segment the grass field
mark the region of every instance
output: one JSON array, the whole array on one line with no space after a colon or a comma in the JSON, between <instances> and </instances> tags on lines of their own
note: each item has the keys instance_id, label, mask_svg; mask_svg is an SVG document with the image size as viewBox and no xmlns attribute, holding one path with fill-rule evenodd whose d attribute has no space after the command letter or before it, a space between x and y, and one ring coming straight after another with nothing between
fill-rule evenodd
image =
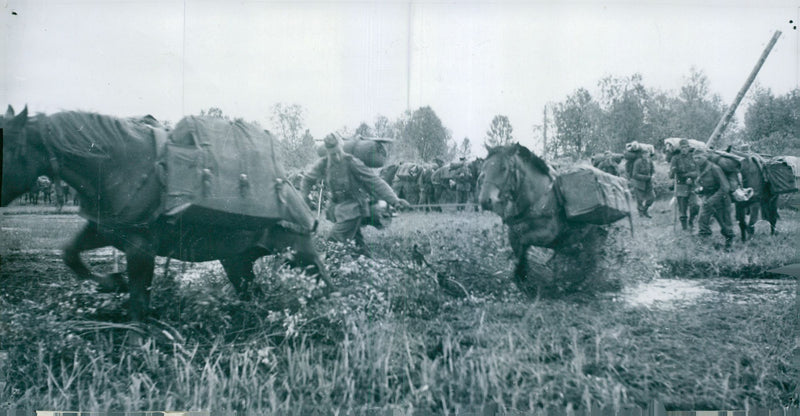
<instances>
[{"instance_id":1,"label":"grass field","mask_svg":"<svg viewBox=\"0 0 800 416\"><path fill-rule=\"evenodd\" d=\"M264 292L251 302L238 301L217 263L170 263L168 276L160 258L153 290L154 319L145 326L135 326L126 321L123 295L97 294L91 284L77 282L61 262L57 250L83 223L71 215L2 215L0 285L0 401L20 407L93 411L167 409L307 413L323 410L411 409L453 414L479 409L492 402L505 412L634 404L642 407L655 398L671 409L735 409L797 405L800 372L792 354L800 354L793 280L755 281L769 276L767 269L800 261L800 215L782 210L778 236L767 236L762 228L754 240L726 252L674 231L668 204L657 202L652 220L636 221L633 238L626 225L614 226L614 257L608 260L606 279L619 285L593 285L579 292L532 300L522 295L510 280L513 263L500 218L488 213L401 214L387 230L365 230L374 259L352 258L346 247L317 241L331 272L337 293L323 299L313 280L281 267L276 258L266 258L258 264L257 284ZM688 285L715 283L696 296L661 304L628 302L625 294L645 283L677 277ZM93 268L110 271L113 267L110 249L84 255ZM435 271L410 261L414 243L423 252ZM459 283L448 291L436 284L437 272ZM129 342L130 333L146 334L143 346ZM549 253L534 249L530 257L542 260Z\"/></svg>"}]
</instances>

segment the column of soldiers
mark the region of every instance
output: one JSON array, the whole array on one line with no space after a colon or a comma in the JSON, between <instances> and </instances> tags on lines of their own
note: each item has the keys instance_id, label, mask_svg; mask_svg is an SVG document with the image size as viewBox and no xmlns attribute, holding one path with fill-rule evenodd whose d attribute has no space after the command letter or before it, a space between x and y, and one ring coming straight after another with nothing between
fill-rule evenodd
<instances>
[{"instance_id":1,"label":"column of soldiers","mask_svg":"<svg viewBox=\"0 0 800 416\"><path fill-rule=\"evenodd\" d=\"M719 224L721 232L725 239L725 248L731 247L734 236L732 221L732 204L731 193L738 185L738 177L736 183L731 183L735 178L729 178L717 164L708 159L708 155L702 152L694 152L686 139L681 139L677 153L671 155L669 177L673 180L675 201L682 230L693 234L695 221L698 225L698 237L705 239L712 235L711 226L712 218ZM636 203L638 212L641 217L650 218L649 209L655 198L653 183L654 170L651 152L642 151L626 161L627 173ZM608 173L618 175L617 167L620 160L613 162L613 153L606 151L603 156L593 159L594 166Z\"/></svg>"},{"instance_id":2,"label":"column of soldiers","mask_svg":"<svg viewBox=\"0 0 800 416\"><path fill-rule=\"evenodd\" d=\"M355 241L356 253L370 256L361 231L362 227L372 225L381 228L375 221L374 207L378 201L384 201L397 209L410 209L412 204L433 205L445 202L452 196L458 203L466 204L476 198L475 174L464 158L457 163L446 165L439 158L430 164L400 163L384 167L378 174L357 158L344 152L341 139L332 134L324 139L325 155L303 174L294 176L292 180L300 189L313 211L320 209L326 199L330 202L325 217L334 223L329 239L340 242ZM312 194L316 200L310 200Z\"/></svg>"}]
</instances>

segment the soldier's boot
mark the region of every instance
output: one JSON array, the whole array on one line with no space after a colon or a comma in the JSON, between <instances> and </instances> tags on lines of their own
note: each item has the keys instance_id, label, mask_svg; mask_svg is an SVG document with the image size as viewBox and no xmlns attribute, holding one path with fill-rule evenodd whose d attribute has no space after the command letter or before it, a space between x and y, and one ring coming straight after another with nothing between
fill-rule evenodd
<instances>
[{"instance_id":1,"label":"soldier's boot","mask_svg":"<svg viewBox=\"0 0 800 416\"><path fill-rule=\"evenodd\" d=\"M680 222L681 224L682 230L686 231L688 228L687 219L685 218L680 218Z\"/></svg>"},{"instance_id":2,"label":"soldier's boot","mask_svg":"<svg viewBox=\"0 0 800 416\"><path fill-rule=\"evenodd\" d=\"M732 246L733 237L726 237L725 240L725 244L724 248L726 249L730 249Z\"/></svg>"}]
</instances>

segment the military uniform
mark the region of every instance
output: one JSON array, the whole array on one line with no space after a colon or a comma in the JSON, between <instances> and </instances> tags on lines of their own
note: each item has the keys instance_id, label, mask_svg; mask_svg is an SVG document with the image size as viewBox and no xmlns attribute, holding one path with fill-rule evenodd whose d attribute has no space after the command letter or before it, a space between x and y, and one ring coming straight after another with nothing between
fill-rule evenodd
<instances>
[{"instance_id":1,"label":"military uniform","mask_svg":"<svg viewBox=\"0 0 800 416\"><path fill-rule=\"evenodd\" d=\"M617 163L615 163L613 155L607 151L602 155L602 159L598 163L596 167L601 170L607 173L617 176L619 175Z\"/></svg>"},{"instance_id":2,"label":"military uniform","mask_svg":"<svg viewBox=\"0 0 800 416\"><path fill-rule=\"evenodd\" d=\"M357 158L348 154L342 154L338 160L330 157L325 157L316 162L302 180L302 193L307 196L312 186L321 180L325 179L325 187L330 190L332 206L328 211L330 219L335 223L331 233L331 239L342 242L353 239L362 251L366 251L366 246L360 230L364 218L369 216L370 195L376 199L383 200L392 205L408 205L408 202L398 198L389 185Z\"/></svg>"},{"instance_id":3,"label":"military uniform","mask_svg":"<svg viewBox=\"0 0 800 416\"><path fill-rule=\"evenodd\" d=\"M399 166L396 172L392 187L396 195L397 195L407 200L412 204L417 204L419 196L418 178L421 170L419 165L407 163Z\"/></svg>"},{"instance_id":4,"label":"military uniform","mask_svg":"<svg viewBox=\"0 0 800 416\"><path fill-rule=\"evenodd\" d=\"M455 176L455 185L457 197L457 203L461 204L465 204L469 202L469 196L472 190L472 174L467 163L462 160L462 164L459 168ZM458 207L458 211L464 210L464 207Z\"/></svg>"},{"instance_id":5,"label":"military uniform","mask_svg":"<svg viewBox=\"0 0 800 416\"><path fill-rule=\"evenodd\" d=\"M694 184L700 173L696 163L691 154L687 151L672 155L669 176L675 179L675 193L679 216L681 224L683 230L692 230L694 222L700 209L698 199L695 193L693 192Z\"/></svg>"},{"instance_id":6,"label":"military uniform","mask_svg":"<svg viewBox=\"0 0 800 416\"><path fill-rule=\"evenodd\" d=\"M734 236L732 227L730 191L730 187L724 173L720 167L706 159L700 158L699 167L701 171L697 180L698 189L703 201L698 220L699 224L698 236L707 237L712 234L711 227L711 219L712 217L719 223L721 230L721 234L726 238L726 246L730 246Z\"/></svg>"},{"instance_id":7,"label":"military uniform","mask_svg":"<svg viewBox=\"0 0 800 416\"><path fill-rule=\"evenodd\" d=\"M642 155L637 158L633 165L631 172L631 180L634 192L637 202L637 208L640 215L646 217L651 218L647 211L655 199L655 194L652 182L652 178L654 171L653 163L648 153L642 151Z\"/></svg>"},{"instance_id":8,"label":"military uniform","mask_svg":"<svg viewBox=\"0 0 800 416\"><path fill-rule=\"evenodd\" d=\"M418 204L425 205L434 204L434 186L431 179L433 173L436 168L436 165L432 165L428 166L424 166L418 178L419 198ZM431 210L426 206L425 211Z\"/></svg>"}]
</instances>

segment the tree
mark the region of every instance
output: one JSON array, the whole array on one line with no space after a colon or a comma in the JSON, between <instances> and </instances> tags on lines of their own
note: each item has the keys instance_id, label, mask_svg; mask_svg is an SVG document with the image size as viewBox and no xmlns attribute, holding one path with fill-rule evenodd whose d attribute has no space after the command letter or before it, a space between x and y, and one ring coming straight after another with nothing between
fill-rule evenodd
<instances>
[{"instance_id":1,"label":"tree","mask_svg":"<svg viewBox=\"0 0 800 416\"><path fill-rule=\"evenodd\" d=\"M220 108L216 107L211 107L207 110L202 110L201 108L200 115L200 116L204 116L208 117L225 119L226 120L230 120L230 117L223 114L223 112Z\"/></svg>"},{"instance_id":2,"label":"tree","mask_svg":"<svg viewBox=\"0 0 800 416\"><path fill-rule=\"evenodd\" d=\"M496 115L492 121L489 129L486 134L485 144L492 147L509 145L516 142L512 134L513 133L513 129L507 116L501 115Z\"/></svg>"},{"instance_id":3,"label":"tree","mask_svg":"<svg viewBox=\"0 0 800 416\"><path fill-rule=\"evenodd\" d=\"M578 157L588 156L597 151L603 150L601 144L599 126L601 111L598 103L594 101L590 93L586 89L580 88L567 98L564 102L556 104L553 112L553 116L556 132L553 139L549 141L547 151L555 156L562 155L570 155Z\"/></svg>"},{"instance_id":4,"label":"tree","mask_svg":"<svg viewBox=\"0 0 800 416\"><path fill-rule=\"evenodd\" d=\"M456 158L469 158L472 153L471 143L468 137L463 137L461 144L457 146L454 153Z\"/></svg>"},{"instance_id":5,"label":"tree","mask_svg":"<svg viewBox=\"0 0 800 416\"><path fill-rule=\"evenodd\" d=\"M646 103L648 99L648 94L642 83L642 75L634 74L628 77L607 77L601 80L598 85L601 91L599 102L603 111L601 122L603 143L598 143L597 150L610 150L619 151L623 149L625 144L632 141L645 142L653 142L654 138L649 136L646 124Z\"/></svg>"},{"instance_id":6,"label":"tree","mask_svg":"<svg viewBox=\"0 0 800 416\"><path fill-rule=\"evenodd\" d=\"M759 88L745 114L745 122L746 126L743 132L743 140L752 143L757 150L769 153L782 155L795 154L800 148L800 89L796 89L782 96L775 96L771 90Z\"/></svg>"},{"instance_id":7,"label":"tree","mask_svg":"<svg viewBox=\"0 0 800 416\"><path fill-rule=\"evenodd\" d=\"M368 125L365 123L363 121L355 131L355 135L359 135L363 137L373 137L372 134L372 128Z\"/></svg>"},{"instance_id":8,"label":"tree","mask_svg":"<svg viewBox=\"0 0 800 416\"><path fill-rule=\"evenodd\" d=\"M450 132L442 125L441 121L432 109L428 106L418 109L409 115L408 112L397 123L400 128L400 134L398 140L401 148L407 145L406 149L410 150L415 153L414 157L407 158L406 160L413 160L418 158L427 163L436 157L441 157L446 158L448 151L448 143L451 139Z\"/></svg>"},{"instance_id":9,"label":"tree","mask_svg":"<svg viewBox=\"0 0 800 416\"><path fill-rule=\"evenodd\" d=\"M281 103L277 103L272 108L272 116L270 117L278 140L283 151L282 158L286 167L290 169L295 168L300 168L308 164L316 158L316 153L313 138L304 125L304 109L299 105L295 104L289 105Z\"/></svg>"},{"instance_id":10,"label":"tree","mask_svg":"<svg viewBox=\"0 0 800 416\"><path fill-rule=\"evenodd\" d=\"M684 78L684 83L674 101L672 115L673 121L671 137L684 137L704 141L708 140L724 112L724 106L719 95L711 94L707 76L701 71L692 67L688 76ZM729 126L730 131L735 125L734 119Z\"/></svg>"}]
</instances>

